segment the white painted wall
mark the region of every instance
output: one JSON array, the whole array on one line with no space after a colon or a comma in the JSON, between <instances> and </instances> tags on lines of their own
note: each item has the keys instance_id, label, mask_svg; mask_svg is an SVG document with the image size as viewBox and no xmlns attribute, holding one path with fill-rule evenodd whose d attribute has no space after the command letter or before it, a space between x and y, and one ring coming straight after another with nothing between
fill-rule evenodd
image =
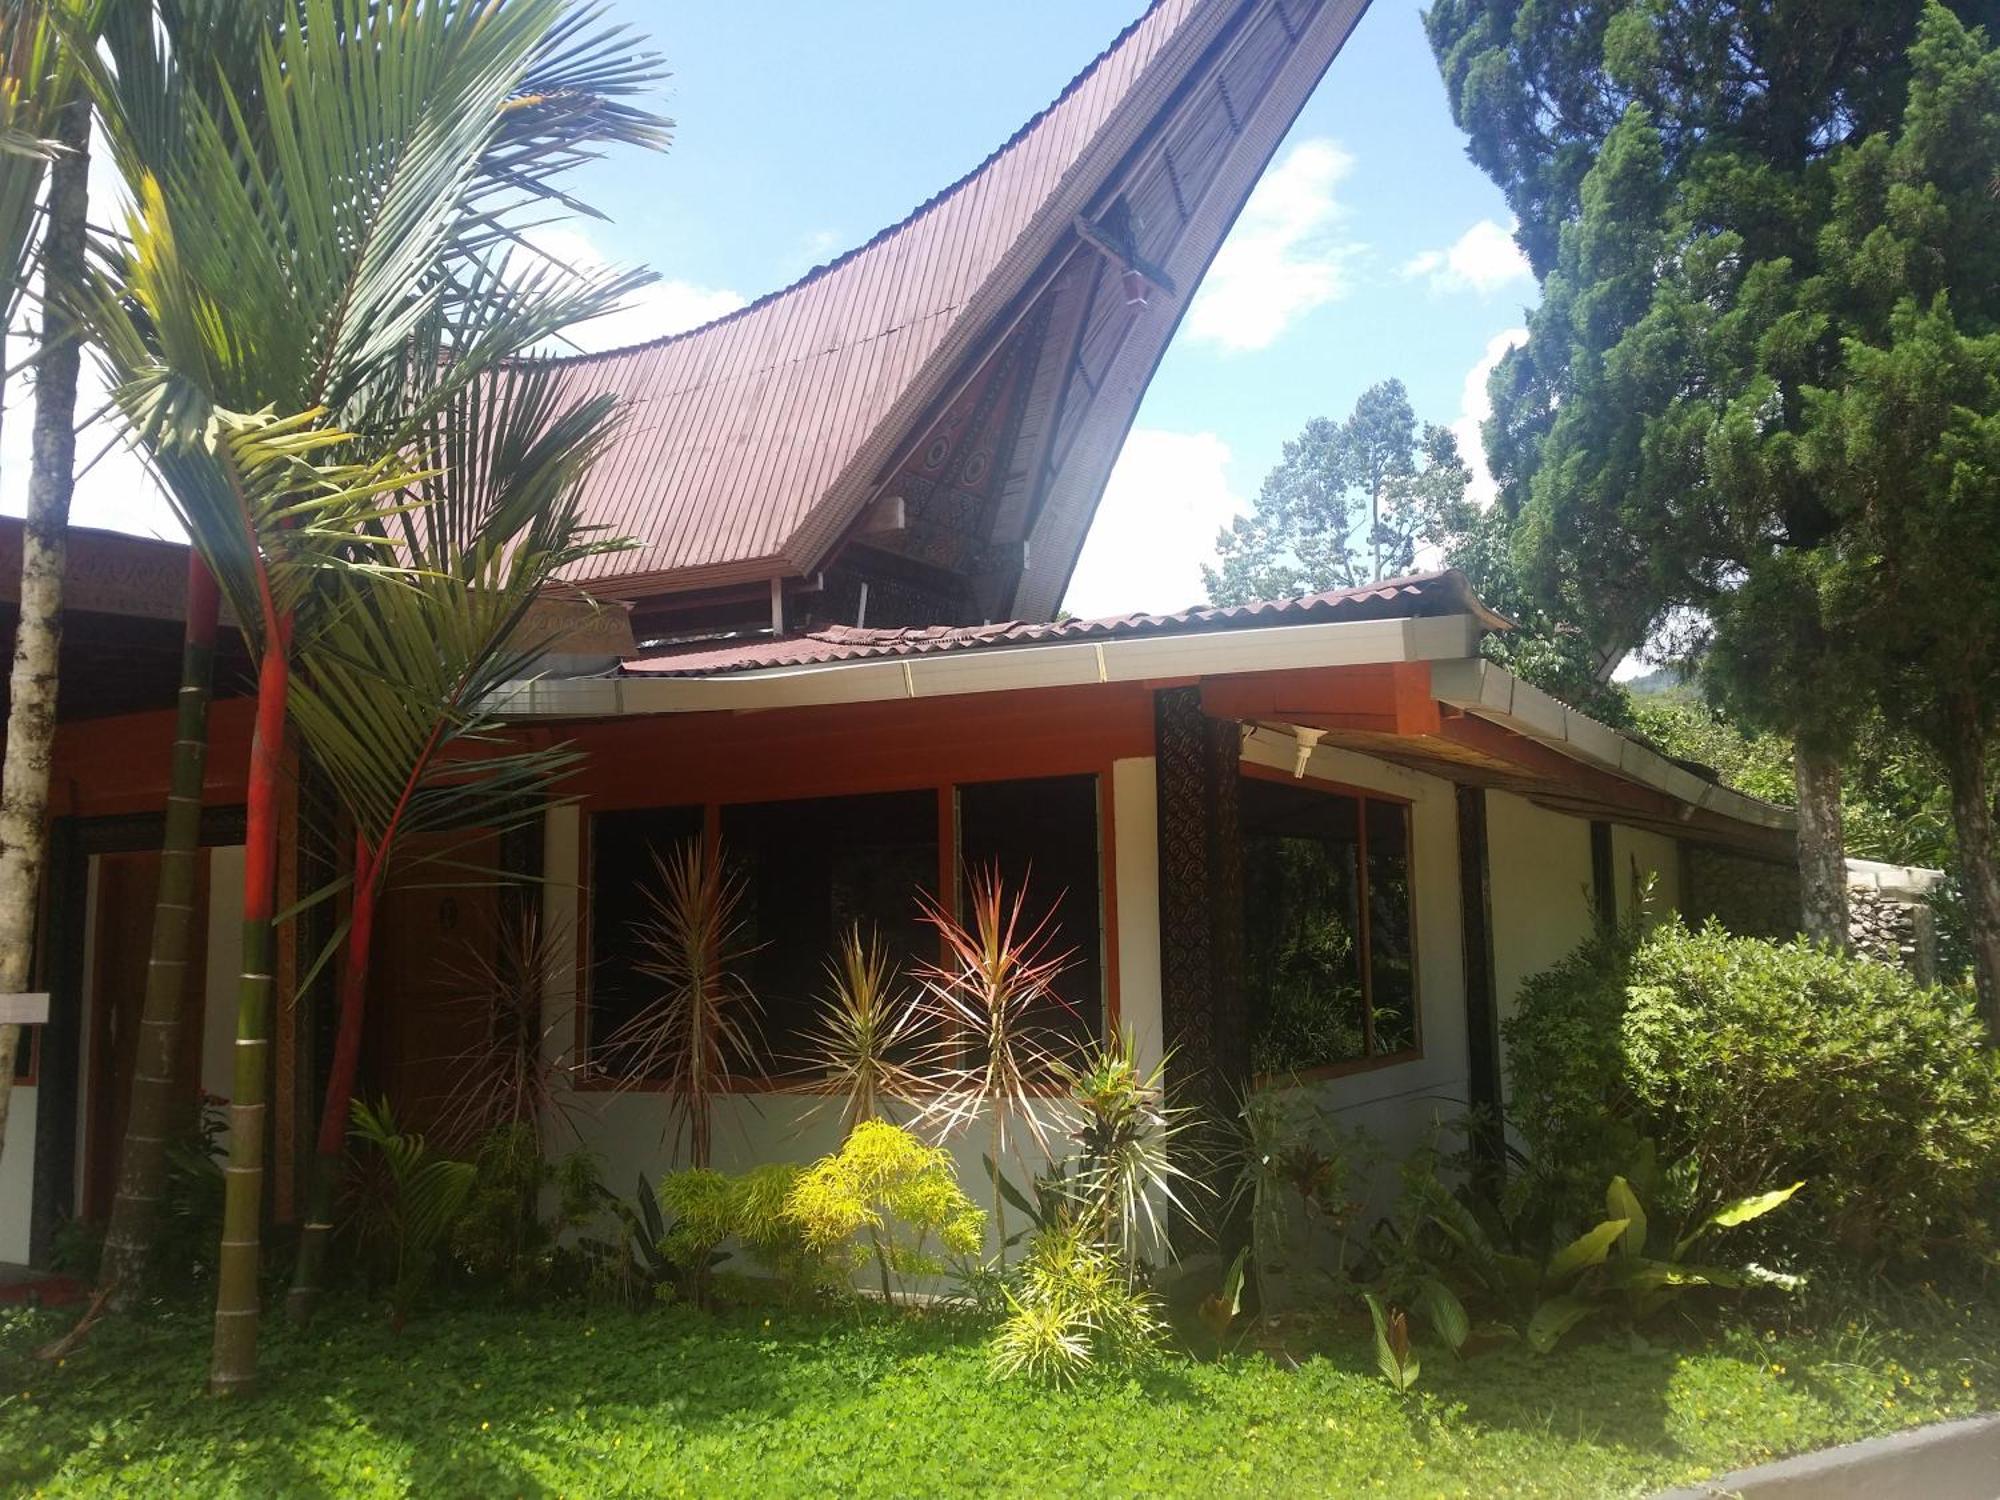
<instances>
[{"instance_id":1,"label":"white painted wall","mask_svg":"<svg viewBox=\"0 0 2000 1500\"><path fill-rule=\"evenodd\" d=\"M1673 837L1614 823L1612 830L1613 862L1619 920L1624 921L1636 914L1636 892L1649 877L1652 882L1652 899L1648 920L1656 922L1681 909L1679 844Z\"/></svg>"},{"instance_id":2,"label":"white painted wall","mask_svg":"<svg viewBox=\"0 0 2000 1500\"><path fill-rule=\"evenodd\" d=\"M12 1091L4 1143L0 1150L0 1262L23 1264L29 1259L33 1171L37 1126L38 1088L18 1085Z\"/></svg>"},{"instance_id":3,"label":"white painted wall","mask_svg":"<svg viewBox=\"0 0 2000 1500\"><path fill-rule=\"evenodd\" d=\"M1120 1026L1133 1031L1141 1067L1149 1069L1159 1062L1164 1046L1162 1014L1159 903L1157 769L1153 757L1119 760L1112 766L1112 777Z\"/></svg>"},{"instance_id":4,"label":"white painted wall","mask_svg":"<svg viewBox=\"0 0 2000 1500\"><path fill-rule=\"evenodd\" d=\"M1514 1014L1520 983L1556 963L1590 935L1594 921L1591 907L1592 873L1589 820L1553 812L1506 792L1488 791L1486 798L1496 997L1502 1021Z\"/></svg>"},{"instance_id":5,"label":"white painted wall","mask_svg":"<svg viewBox=\"0 0 2000 1500\"><path fill-rule=\"evenodd\" d=\"M236 1016L242 953L242 911L244 847L239 845L212 849L209 860L208 909L201 1085L206 1092L226 1099L233 1095Z\"/></svg>"}]
</instances>

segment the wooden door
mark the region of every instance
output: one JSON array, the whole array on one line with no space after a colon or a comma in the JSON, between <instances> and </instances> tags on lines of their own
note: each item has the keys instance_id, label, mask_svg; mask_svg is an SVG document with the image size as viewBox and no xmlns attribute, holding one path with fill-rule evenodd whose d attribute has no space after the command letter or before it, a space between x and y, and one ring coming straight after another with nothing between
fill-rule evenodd
<instances>
[{"instance_id":1,"label":"wooden door","mask_svg":"<svg viewBox=\"0 0 2000 1500\"><path fill-rule=\"evenodd\" d=\"M103 854L97 857L90 961L89 1034L85 1169L81 1216L99 1222L109 1215L129 1110L148 966L161 856L157 851ZM183 974L181 1026L173 1074L187 1099L187 1124L192 1125L198 1105L206 995L206 948L209 852L197 851L191 959Z\"/></svg>"},{"instance_id":2,"label":"wooden door","mask_svg":"<svg viewBox=\"0 0 2000 1500\"><path fill-rule=\"evenodd\" d=\"M467 847L461 835L451 835L451 865L405 863L394 873L378 904L370 983L370 1098L386 1092L402 1128L432 1133L450 1105L452 1084L461 1077L485 1032L485 1018L476 1001L480 961L492 962L498 938L501 894L495 876L482 876L474 866L497 871L498 839L489 837ZM405 852L414 855L438 847L413 838Z\"/></svg>"}]
</instances>

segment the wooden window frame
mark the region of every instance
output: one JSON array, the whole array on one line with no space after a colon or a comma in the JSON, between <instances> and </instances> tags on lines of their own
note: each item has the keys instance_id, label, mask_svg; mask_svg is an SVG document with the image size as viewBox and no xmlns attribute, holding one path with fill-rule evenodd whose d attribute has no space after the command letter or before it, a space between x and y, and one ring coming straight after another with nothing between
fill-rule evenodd
<instances>
[{"instance_id":1,"label":"wooden window frame","mask_svg":"<svg viewBox=\"0 0 2000 1500\"><path fill-rule=\"evenodd\" d=\"M954 917L961 916L957 791L964 786L1071 776L1091 776L1096 787L1101 1004L1105 1038L1116 1034L1121 1022L1117 937L1116 860L1112 765L1074 769L970 776L831 794L832 798L932 791L937 797L939 894ZM591 1064L591 982L595 944L594 908L594 830L597 817L672 808L701 808L703 845L710 858L719 850L723 809L769 802L830 800L828 793L815 793L660 803L650 807L625 806L584 807L579 818L576 941L572 1026L579 1045L575 1088L580 1092L661 1094L667 1091L658 1079L626 1080L600 1073ZM727 1094L800 1095L827 1094L829 1087L791 1075L727 1075L718 1091ZM1054 1084L1036 1093L1054 1097L1063 1091Z\"/></svg>"},{"instance_id":2,"label":"wooden window frame","mask_svg":"<svg viewBox=\"0 0 2000 1500\"><path fill-rule=\"evenodd\" d=\"M1310 774L1301 776L1256 762L1241 761L1242 776L1288 785L1303 785L1323 794L1350 797L1357 802L1357 899L1360 933L1359 964L1364 1004L1363 1019L1366 1056L1278 1074L1253 1073L1252 1086L1265 1088L1314 1083L1353 1076L1424 1060L1423 1014L1424 1010L1417 911L1418 871L1414 799ZM1372 801L1401 807L1405 821L1410 909L1409 913L1412 1008L1411 1046L1390 1053L1374 1053L1373 961L1368 864L1367 804Z\"/></svg>"}]
</instances>

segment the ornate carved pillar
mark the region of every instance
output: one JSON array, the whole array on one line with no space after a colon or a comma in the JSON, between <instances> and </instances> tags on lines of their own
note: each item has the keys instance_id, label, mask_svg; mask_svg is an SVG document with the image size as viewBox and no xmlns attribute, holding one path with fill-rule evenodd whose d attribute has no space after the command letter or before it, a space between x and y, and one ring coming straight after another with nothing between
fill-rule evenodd
<instances>
[{"instance_id":1,"label":"ornate carved pillar","mask_svg":"<svg viewBox=\"0 0 2000 1500\"><path fill-rule=\"evenodd\" d=\"M1235 1113L1237 1096L1249 1082L1249 1034L1242 980L1243 938L1238 790L1240 730L1234 721L1212 719L1202 712L1198 687L1160 689L1155 696L1159 839L1163 1035L1172 1053L1167 1076L1173 1103L1198 1110L1206 1123L1221 1125Z\"/></svg>"}]
</instances>

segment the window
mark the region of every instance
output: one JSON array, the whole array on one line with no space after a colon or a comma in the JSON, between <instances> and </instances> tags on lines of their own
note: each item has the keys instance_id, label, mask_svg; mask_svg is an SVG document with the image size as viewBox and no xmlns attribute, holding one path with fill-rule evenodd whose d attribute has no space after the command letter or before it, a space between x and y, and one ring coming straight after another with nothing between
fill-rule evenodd
<instances>
[{"instance_id":1,"label":"window","mask_svg":"<svg viewBox=\"0 0 2000 1500\"><path fill-rule=\"evenodd\" d=\"M906 976L914 963L937 954L935 934L921 919L918 893L935 891L938 877L938 793L930 790L727 806L720 810L723 859L744 882L743 916L748 941L757 947L743 974L760 1003L764 1077L801 1072L810 1032L825 997L828 963L843 932L855 922L878 931L893 962Z\"/></svg>"},{"instance_id":2,"label":"window","mask_svg":"<svg viewBox=\"0 0 2000 1500\"><path fill-rule=\"evenodd\" d=\"M1418 1047L1407 806L1396 801L1325 791L1308 783L1245 777L1241 783L1246 1000L1249 1005L1253 1070L1261 1074L1282 1074L1411 1053Z\"/></svg>"},{"instance_id":3,"label":"window","mask_svg":"<svg viewBox=\"0 0 2000 1500\"><path fill-rule=\"evenodd\" d=\"M1097 777L1083 775L963 785L957 793L961 891L959 910L967 913L963 892L966 875L997 866L1009 902L1017 891L1027 892L1019 932L1023 936L1045 921L1049 955L1067 955L1069 966L1055 983L1055 1000L1029 1021L1080 1043L1095 1041L1104 1031L1104 993Z\"/></svg>"},{"instance_id":4,"label":"window","mask_svg":"<svg viewBox=\"0 0 2000 1500\"><path fill-rule=\"evenodd\" d=\"M1009 898L1025 887L1022 932L1047 920L1051 951L1069 955L1070 966L1056 983L1056 997L1032 1023L1083 1043L1103 1034L1105 994L1097 777L1082 775L884 793L720 806L715 812L723 862L743 887L739 915L751 953L738 969L757 999L763 1045L752 1072L776 1080L808 1071L809 1039L827 997L829 964L847 927L856 923L879 934L907 992L915 991L914 970L940 956L939 937L922 915L921 897L937 891L940 872L955 861L962 874L953 897L963 906L966 871L997 867ZM658 881L652 857L703 833L704 809L686 807L600 814L591 823L589 1034L599 1051L594 1065L615 1075L620 1061L602 1056L603 1043L654 997L636 970L633 928L649 916L644 892ZM940 811L946 795L955 814L956 848L940 853Z\"/></svg>"},{"instance_id":5,"label":"window","mask_svg":"<svg viewBox=\"0 0 2000 1500\"><path fill-rule=\"evenodd\" d=\"M655 854L666 859L678 844L703 836L703 810L698 805L600 814L591 819L589 908L590 943L587 1030L593 1068L617 1075L621 1070L618 1059L605 1053L604 1045L652 999L635 966L639 953L633 930L651 915L643 893L658 882Z\"/></svg>"}]
</instances>

